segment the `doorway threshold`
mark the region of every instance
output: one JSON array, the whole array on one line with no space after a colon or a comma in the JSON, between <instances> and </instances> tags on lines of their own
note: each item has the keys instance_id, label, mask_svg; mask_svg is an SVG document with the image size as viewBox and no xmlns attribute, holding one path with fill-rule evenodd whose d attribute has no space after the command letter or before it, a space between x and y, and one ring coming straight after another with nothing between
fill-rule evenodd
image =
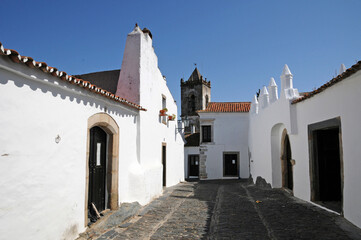
<instances>
[{"instance_id":1,"label":"doorway threshold","mask_svg":"<svg viewBox=\"0 0 361 240\"><path fill-rule=\"evenodd\" d=\"M312 202L314 201L311 201L309 202L316 206L321 208L327 211L338 215L342 215L340 210L340 212L338 212L330 208L330 204L325 204L324 202L318 201Z\"/></svg>"}]
</instances>

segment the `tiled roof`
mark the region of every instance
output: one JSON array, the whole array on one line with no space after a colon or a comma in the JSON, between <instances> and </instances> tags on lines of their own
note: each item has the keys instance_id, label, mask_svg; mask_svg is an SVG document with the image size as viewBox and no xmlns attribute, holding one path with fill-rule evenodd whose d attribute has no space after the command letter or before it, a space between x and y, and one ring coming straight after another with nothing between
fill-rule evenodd
<instances>
[{"instance_id":1,"label":"tiled roof","mask_svg":"<svg viewBox=\"0 0 361 240\"><path fill-rule=\"evenodd\" d=\"M210 102L205 110L201 110L197 111L198 113L211 112L249 112L251 104L250 102Z\"/></svg>"},{"instance_id":2,"label":"tiled roof","mask_svg":"<svg viewBox=\"0 0 361 240\"><path fill-rule=\"evenodd\" d=\"M188 147L195 147L200 145L200 133L198 132L196 133L190 134L185 136L186 144L183 146Z\"/></svg>"},{"instance_id":3,"label":"tiled roof","mask_svg":"<svg viewBox=\"0 0 361 240\"><path fill-rule=\"evenodd\" d=\"M65 71L60 71L56 68L48 66L45 62L38 62L32 59L31 57L21 56L17 51L9 49L4 48L0 41L0 55L6 56L11 60L16 63L23 64L30 68L36 68L44 72L53 76L57 77L62 80L76 85L96 94L98 94L104 97L127 106L133 108L146 111L147 110L138 105L118 96L95 85L90 83L91 82L69 75Z\"/></svg>"},{"instance_id":4,"label":"tiled roof","mask_svg":"<svg viewBox=\"0 0 361 240\"><path fill-rule=\"evenodd\" d=\"M311 92L308 92L299 98L292 101L292 104L295 104L303 101L314 96L315 95L321 92L335 84L339 82L352 75L358 71L361 70L361 61L358 61L358 62L344 72L323 85L317 89Z\"/></svg>"}]
</instances>

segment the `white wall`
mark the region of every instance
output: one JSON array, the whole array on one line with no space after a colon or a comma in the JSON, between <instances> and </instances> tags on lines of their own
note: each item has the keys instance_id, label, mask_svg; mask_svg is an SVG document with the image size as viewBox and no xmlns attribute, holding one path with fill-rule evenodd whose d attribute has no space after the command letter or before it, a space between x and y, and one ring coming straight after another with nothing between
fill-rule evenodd
<instances>
[{"instance_id":1,"label":"white wall","mask_svg":"<svg viewBox=\"0 0 361 240\"><path fill-rule=\"evenodd\" d=\"M361 166L359 159L361 155L361 150L358 146L359 139L361 135L361 129L359 125L361 121L361 112L359 111L361 100L361 71L332 86L311 98L296 104L291 105L289 100L282 98L271 104L264 109L259 109L259 114L250 114L250 122L249 143L251 154L251 173L254 179L261 176L274 187L281 187L281 181L280 162L276 162L280 155L281 132L286 128L290 138L292 157L297 163L293 166L294 196L310 202L310 187L308 133L308 125L337 117L341 118L342 143L343 155L344 177L343 204L344 217L359 227L361 227L361 191L360 187L361 177L359 173Z\"/></svg>"},{"instance_id":2,"label":"white wall","mask_svg":"<svg viewBox=\"0 0 361 240\"><path fill-rule=\"evenodd\" d=\"M122 105L63 81L39 70L29 68L23 64L12 63L7 57L0 56L0 126L3 126L0 136L0 183L2 187L0 191L0 230L2 239L74 239L78 233L84 231L86 174L87 127L89 116L106 111L116 122L119 127L119 202L130 202L137 201L141 204L145 204L162 193L162 142L167 145L167 187L184 180L184 162L183 139L176 129L176 121L161 123L158 112L162 107L162 96L166 96L167 106L170 114L177 114L177 106L157 66L157 59L148 36L141 34L139 41L142 55L135 55L136 43L128 38L126 48L121 73L129 73L125 76L139 80L138 89L134 96L147 111L139 111ZM137 69L129 69L132 64L125 64L130 56L140 61ZM58 134L62 138L58 145L54 142Z\"/></svg>"},{"instance_id":3,"label":"white wall","mask_svg":"<svg viewBox=\"0 0 361 240\"><path fill-rule=\"evenodd\" d=\"M248 179L249 175L248 139L248 130L249 118L248 113L199 113L201 126L204 125L212 125L213 130L212 142L208 143L201 143L201 148L207 148L204 154L207 156L206 161L207 179L223 179L223 152L239 152L239 177Z\"/></svg>"},{"instance_id":4,"label":"white wall","mask_svg":"<svg viewBox=\"0 0 361 240\"><path fill-rule=\"evenodd\" d=\"M1 212L0 219L1 239L74 239L78 233L84 231L85 205L85 177L87 161L86 157L87 141L87 125L89 117L100 112L104 112L104 106L108 108L107 112L117 123L120 128L119 161L120 181L119 179L120 198L125 198L132 189L127 187L128 183L123 169L127 169L132 162L136 162L137 112L78 87L67 83L35 69L31 69L21 64L15 64L7 58L0 57L0 125L2 129L0 135L0 205ZM13 69L15 73L4 70L4 66ZM57 144L55 140L58 134L62 140Z\"/></svg>"},{"instance_id":5,"label":"white wall","mask_svg":"<svg viewBox=\"0 0 361 240\"><path fill-rule=\"evenodd\" d=\"M133 186L134 189L141 189L137 195L142 195L141 204L146 204L153 198L162 193L162 144L166 144L167 151L166 178L167 186L172 186L184 180L184 160L184 143L182 138L176 129L177 121L168 121L164 124L159 116L159 112L162 108L162 98L166 97L166 106L168 109L168 114L173 114L177 115L177 106L158 67L158 60L152 45L152 40L149 35L142 32L139 27L135 27L133 31L128 35L122 64L117 93L123 93L123 89L128 89L124 94L129 98L137 96L133 99L148 111L140 113L139 129L140 135L138 140L139 148L138 156L139 164L131 169L135 179ZM133 199L139 199L138 196Z\"/></svg>"},{"instance_id":6,"label":"white wall","mask_svg":"<svg viewBox=\"0 0 361 240\"><path fill-rule=\"evenodd\" d=\"M361 175L358 173L361 168L361 163L360 159L361 153L361 149L359 145L361 134L361 129L359 126L361 122L361 111L359 111L361 102L361 71L358 72L339 83L318 94L312 98L296 104L297 110L298 133L294 140L294 145L298 146L293 152L295 158L297 162L297 178L308 184L302 184L300 180L297 185L297 195L308 200L310 198L309 175L309 164L308 151L302 151L302 149L308 149L308 138L307 125L334 118L339 116L341 120L344 178L343 201L343 209L345 218L352 222L359 227L361 227Z\"/></svg>"}]
</instances>

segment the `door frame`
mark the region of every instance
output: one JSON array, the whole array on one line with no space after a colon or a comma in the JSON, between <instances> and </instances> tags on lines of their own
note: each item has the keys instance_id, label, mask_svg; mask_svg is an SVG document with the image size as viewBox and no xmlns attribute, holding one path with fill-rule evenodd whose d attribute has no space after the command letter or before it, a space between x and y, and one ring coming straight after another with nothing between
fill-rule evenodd
<instances>
[{"instance_id":1,"label":"door frame","mask_svg":"<svg viewBox=\"0 0 361 240\"><path fill-rule=\"evenodd\" d=\"M340 167L341 183L341 215L343 215L343 208L344 172L343 155L342 138L341 117L337 117L330 119L308 125L308 135L309 157L309 164L310 184L311 194L310 199L312 202L316 202L320 199L319 192L320 194L318 178L318 165L317 140L315 136L317 130L324 130L338 128L339 132L338 134L339 140Z\"/></svg>"},{"instance_id":2,"label":"door frame","mask_svg":"<svg viewBox=\"0 0 361 240\"><path fill-rule=\"evenodd\" d=\"M114 210L118 209L118 182L119 160L119 127L115 121L112 117L105 113L98 113L89 117L87 127L87 135L86 158L86 169L85 192L84 217L84 226L87 226L88 220L88 203L89 181L89 171L90 137L90 129L96 126L100 127L107 133L108 143L107 155L106 184L106 188L108 195L108 200L106 204L109 209Z\"/></svg>"}]
</instances>

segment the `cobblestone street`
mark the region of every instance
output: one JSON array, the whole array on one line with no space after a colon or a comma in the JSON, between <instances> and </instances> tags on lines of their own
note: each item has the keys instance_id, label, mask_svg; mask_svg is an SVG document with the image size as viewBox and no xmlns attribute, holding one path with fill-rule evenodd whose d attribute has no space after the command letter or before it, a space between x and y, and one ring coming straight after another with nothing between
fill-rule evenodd
<instances>
[{"instance_id":1,"label":"cobblestone street","mask_svg":"<svg viewBox=\"0 0 361 240\"><path fill-rule=\"evenodd\" d=\"M277 189L267 189L261 188L242 180L225 180L219 181L185 182L166 190L165 194L142 209L133 217L102 234L97 240L119 239L361 239L360 230L341 217L293 197L284 191Z\"/></svg>"}]
</instances>

